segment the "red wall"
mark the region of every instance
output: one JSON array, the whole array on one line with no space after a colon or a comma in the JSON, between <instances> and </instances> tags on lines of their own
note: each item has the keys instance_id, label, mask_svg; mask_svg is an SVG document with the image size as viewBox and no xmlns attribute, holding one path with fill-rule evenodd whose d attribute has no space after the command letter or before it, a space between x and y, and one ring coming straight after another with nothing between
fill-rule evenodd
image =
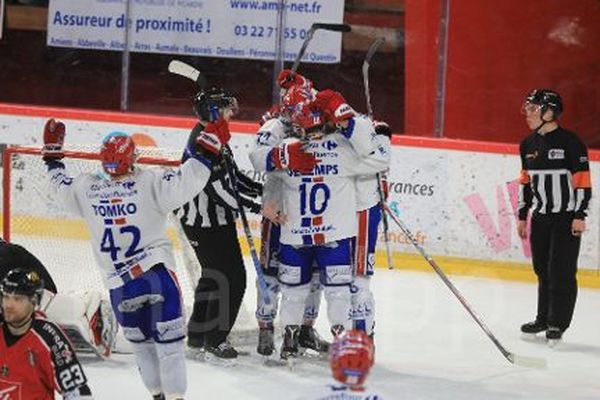
<instances>
[{"instance_id":1,"label":"red wall","mask_svg":"<svg viewBox=\"0 0 600 400\"><path fill-rule=\"evenodd\" d=\"M439 28L438 23L440 15L439 0L405 0L405 133L418 136L431 136L434 128L434 112L436 73L437 39Z\"/></svg>"},{"instance_id":2,"label":"red wall","mask_svg":"<svg viewBox=\"0 0 600 400\"><path fill-rule=\"evenodd\" d=\"M445 117L445 136L449 138L473 139L510 142L518 142L528 131L519 110L524 97L532 88L541 87L553 88L562 95L566 108L561 124L577 132L590 145L600 147L600 2L596 0L505 0L501 1L461 0L451 1ZM434 98L436 81L428 78L413 81L409 92L410 76L414 78L426 71L437 68L437 46L431 46L431 35L437 37L439 28L439 6L443 0L427 1L409 0L406 5L406 23L408 33L411 26L419 28L414 32L426 35L413 49L407 44L407 134L432 135L432 123L435 110L433 101L423 102L423 98ZM437 10L423 15L424 3ZM413 116L409 115L410 110L420 110ZM430 113L431 117L424 117L423 113Z\"/></svg>"}]
</instances>

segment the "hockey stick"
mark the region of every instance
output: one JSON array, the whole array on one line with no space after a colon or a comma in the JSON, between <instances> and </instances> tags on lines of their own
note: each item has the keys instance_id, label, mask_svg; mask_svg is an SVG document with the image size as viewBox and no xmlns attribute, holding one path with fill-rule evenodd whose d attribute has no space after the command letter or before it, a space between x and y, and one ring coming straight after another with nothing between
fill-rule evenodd
<instances>
[{"instance_id":1,"label":"hockey stick","mask_svg":"<svg viewBox=\"0 0 600 400\"><path fill-rule=\"evenodd\" d=\"M199 70L190 65L178 60L171 60L168 66L168 70L169 72L186 78L196 83L201 89L207 86L207 82L205 77L201 73Z\"/></svg>"},{"instance_id":2,"label":"hockey stick","mask_svg":"<svg viewBox=\"0 0 600 400\"><path fill-rule=\"evenodd\" d=\"M371 60L375 53L381 45L386 39L382 37L378 37L371 45L369 48L362 66L362 70L367 110L369 118L372 118L373 114L373 110L371 104L370 96L369 77L369 69Z\"/></svg>"},{"instance_id":3,"label":"hockey stick","mask_svg":"<svg viewBox=\"0 0 600 400\"><path fill-rule=\"evenodd\" d=\"M238 189L238 183L233 166L233 161L232 156L227 148L223 147L222 157L223 156L227 172L231 180L234 191L234 195L238 206L238 210L242 223L246 239L252 259L255 269L260 290L264 303L270 306L271 302L262 266L255 247L252 235L244 208L243 207Z\"/></svg>"},{"instance_id":4,"label":"hockey stick","mask_svg":"<svg viewBox=\"0 0 600 400\"><path fill-rule=\"evenodd\" d=\"M293 78L298 68L302 58L304 55L308 45L312 39L316 30L320 29L325 30L331 31L342 32L342 33L351 31L351 27L346 24L324 23L313 23L307 32L305 39L297 55L292 67L290 76Z\"/></svg>"},{"instance_id":5,"label":"hockey stick","mask_svg":"<svg viewBox=\"0 0 600 400\"><path fill-rule=\"evenodd\" d=\"M232 165L231 155L227 152L223 152L223 155L228 174L231 180L234 189L234 193L245 234L255 269L260 290L262 296L265 304L271 304L271 300L268 291L262 267L255 248L250 228L237 189L238 185ZM172 60L169 64L168 69L171 73L182 76L193 81L199 85L202 90L207 84L206 80L199 70L190 65L178 60Z\"/></svg>"},{"instance_id":6,"label":"hockey stick","mask_svg":"<svg viewBox=\"0 0 600 400\"><path fill-rule=\"evenodd\" d=\"M365 57L362 68L364 88L367 110L369 119L373 120L373 111L370 98L369 73L370 62L376 51L385 40L383 37L378 37L371 45ZM384 239L386 250L388 269L393 269L392 257L389 238L389 224L386 213L383 209L383 204L385 203L385 199L383 187L383 182L381 173L376 173L377 183L377 189L382 209L382 218L384 234Z\"/></svg>"},{"instance_id":7,"label":"hockey stick","mask_svg":"<svg viewBox=\"0 0 600 400\"><path fill-rule=\"evenodd\" d=\"M533 368L546 368L547 364L544 358L521 356L514 354L506 349L493 334L476 313L438 265L425 251L410 231L394 213L387 204L383 204L385 209L392 219L398 226L413 245L426 260L450 290L456 297L496 347L509 362L516 365Z\"/></svg>"}]
</instances>

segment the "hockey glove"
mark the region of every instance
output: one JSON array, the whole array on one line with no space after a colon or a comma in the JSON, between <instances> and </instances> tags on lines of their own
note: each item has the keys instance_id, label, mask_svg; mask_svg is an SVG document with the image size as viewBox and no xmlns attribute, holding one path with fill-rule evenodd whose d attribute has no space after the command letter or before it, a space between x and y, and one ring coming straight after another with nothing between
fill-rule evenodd
<instances>
[{"instance_id":1,"label":"hockey glove","mask_svg":"<svg viewBox=\"0 0 600 400\"><path fill-rule=\"evenodd\" d=\"M259 215L261 214L262 207L261 204L245 198L244 197L240 197L241 204L244 208L249 210L251 213Z\"/></svg>"},{"instance_id":2,"label":"hockey glove","mask_svg":"<svg viewBox=\"0 0 600 400\"><path fill-rule=\"evenodd\" d=\"M286 144L282 144L272 149L270 153L270 158L275 169L287 169L305 174L310 173L319 162L313 154L304 151L302 143L298 141Z\"/></svg>"},{"instance_id":3,"label":"hockey glove","mask_svg":"<svg viewBox=\"0 0 600 400\"><path fill-rule=\"evenodd\" d=\"M221 148L228 143L231 137L229 130L228 122L224 118L220 117L217 121L209 123L205 126L204 130L200 133L196 139L196 143L203 149L208 151L217 156L221 152Z\"/></svg>"},{"instance_id":4,"label":"hockey glove","mask_svg":"<svg viewBox=\"0 0 600 400\"><path fill-rule=\"evenodd\" d=\"M278 118L280 115L280 106L276 104L272 106L269 110L262 115L260 120L259 122L260 126L261 126L268 121L272 119Z\"/></svg>"},{"instance_id":5,"label":"hockey glove","mask_svg":"<svg viewBox=\"0 0 600 400\"><path fill-rule=\"evenodd\" d=\"M373 123L375 132L376 134L385 136L390 139L391 139L392 132L391 129L387 123L382 121L374 121Z\"/></svg>"},{"instance_id":6,"label":"hockey glove","mask_svg":"<svg viewBox=\"0 0 600 400\"><path fill-rule=\"evenodd\" d=\"M291 69L283 69L279 74L277 80L278 84L281 88L285 90L289 89L292 85L310 85L312 88L312 82L303 76L297 73L292 73Z\"/></svg>"},{"instance_id":7,"label":"hockey glove","mask_svg":"<svg viewBox=\"0 0 600 400\"><path fill-rule=\"evenodd\" d=\"M343 96L338 92L328 89L317 93L315 99L310 106L312 110L321 111L325 116L326 121L337 124L352 118L355 114L354 110L347 104Z\"/></svg>"},{"instance_id":8,"label":"hockey glove","mask_svg":"<svg viewBox=\"0 0 600 400\"><path fill-rule=\"evenodd\" d=\"M45 124L43 136L44 145L41 152L44 161L56 161L61 160L64 156L63 147L66 129L64 123L50 118Z\"/></svg>"}]
</instances>

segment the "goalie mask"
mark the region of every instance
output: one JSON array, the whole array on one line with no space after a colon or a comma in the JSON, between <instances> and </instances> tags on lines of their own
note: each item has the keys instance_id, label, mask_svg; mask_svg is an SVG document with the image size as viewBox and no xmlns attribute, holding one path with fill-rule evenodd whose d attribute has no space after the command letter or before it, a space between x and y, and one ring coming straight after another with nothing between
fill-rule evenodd
<instances>
[{"instance_id":1,"label":"goalie mask","mask_svg":"<svg viewBox=\"0 0 600 400\"><path fill-rule=\"evenodd\" d=\"M137 153L135 144L130 136L122 132L113 132L106 136L103 141L100 153L101 162L105 172L112 176L118 176L130 173L137 158Z\"/></svg>"},{"instance_id":2,"label":"goalie mask","mask_svg":"<svg viewBox=\"0 0 600 400\"><path fill-rule=\"evenodd\" d=\"M336 380L353 388L359 388L363 385L374 362L374 352L373 345L370 338L364 331L356 330L351 330L343 333L337 337L332 345L330 353L330 364L333 376Z\"/></svg>"},{"instance_id":3,"label":"goalie mask","mask_svg":"<svg viewBox=\"0 0 600 400\"><path fill-rule=\"evenodd\" d=\"M202 90L195 95L194 100L194 113L203 121L213 122L223 115L224 109L230 109L235 115L238 110L238 103L236 98L232 94L221 88L215 87L210 87L212 88Z\"/></svg>"},{"instance_id":4,"label":"goalie mask","mask_svg":"<svg viewBox=\"0 0 600 400\"><path fill-rule=\"evenodd\" d=\"M33 271L29 272L19 268L10 271L2 281L0 285L0 290L3 294L8 293L22 295L29 297L35 305L39 305L43 294L43 281L40 277L37 272Z\"/></svg>"}]
</instances>

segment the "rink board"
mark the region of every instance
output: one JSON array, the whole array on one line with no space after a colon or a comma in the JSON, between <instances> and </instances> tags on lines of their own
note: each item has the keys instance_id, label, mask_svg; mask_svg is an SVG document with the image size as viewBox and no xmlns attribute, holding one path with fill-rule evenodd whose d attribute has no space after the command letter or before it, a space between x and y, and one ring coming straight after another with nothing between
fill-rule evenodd
<instances>
[{"instance_id":1,"label":"rink board","mask_svg":"<svg viewBox=\"0 0 600 400\"><path fill-rule=\"evenodd\" d=\"M515 209L518 190L517 178L520 168L517 145L408 137L401 136L393 141L389 205L417 238L419 242L447 273L530 281L535 279L530 267L530 250L528 244L516 235ZM145 144L177 150L184 147L190 129L195 123L194 118L160 117L148 115L5 105L0 104L0 143L39 146L43 124L48 115L60 118L66 122L68 129L66 142L76 144L99 143L108 131L123 131L133 135ZM599 203L593 200L588 219L588 230L582 240L579 280L582 286L600 287L600 278L597 271L600 264L600 227L593 222L600 220ZM249 123L233 123L231 144L240 168L255 179L264 180L264 174L253 171L247 156L253 144L258 125ZM390 224L390 241L395 268L424 270L431 269L398 229ZM590 155L593 181L600 175L600 152L592 151ZM381 239L376 262L378 267L387 267ZM259 235L259 219L251 215L250 222L255 238ZM43 214L29 217L44 218Z\"/></svg>"}]
</instances>

